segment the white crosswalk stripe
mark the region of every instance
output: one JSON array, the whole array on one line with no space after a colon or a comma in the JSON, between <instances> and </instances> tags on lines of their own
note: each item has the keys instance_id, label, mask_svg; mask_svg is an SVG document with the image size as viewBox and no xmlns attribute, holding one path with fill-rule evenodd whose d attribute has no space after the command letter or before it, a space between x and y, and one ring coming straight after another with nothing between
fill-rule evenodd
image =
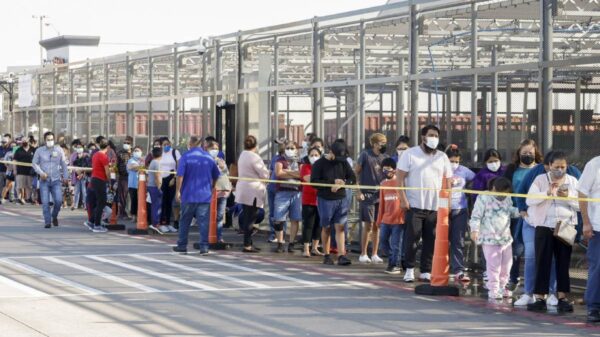
<instances>
[{"instance_id":1,"label":"white crosswalk stripe","mask_svg":"<svg viewBox=\"0 0 600 337\"><path fill-rule=\"evenodd\" d=\"M8 278L0 275L0 283L2 283L10 287L21 291L31 296L47 296L48 294L28 286Z\"/></svg>"}]
</instances>

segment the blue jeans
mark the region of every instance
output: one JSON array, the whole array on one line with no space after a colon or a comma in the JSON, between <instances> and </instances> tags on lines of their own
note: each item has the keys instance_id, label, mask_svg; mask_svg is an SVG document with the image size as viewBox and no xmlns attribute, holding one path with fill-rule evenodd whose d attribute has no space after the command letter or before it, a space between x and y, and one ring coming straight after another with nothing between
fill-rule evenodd
<instances>
[{"instance_id":1,"label":"blue jeans","mask_svg":"<svg viewBox=\"0 0 600 337\"><path fill-rule=\"evenodd\" d=\"M183 248L187 248L188 240L189 228L194 217L196 218L198 224L200 237L199 242L200 251L208 251L209 246L208 237L210 213L210 203L186 203L181 205L181 214L179 228L179 238L177 244L178 247Z\"/></svg>"},{"instance_id":2,"label":"blue jeans","mask_svg":"<svg viewBox=\"0 0 600 337\"><path fill-rule=\"evenodd\" d=\"M521 258L524 252L524 246L522 234L523 221L522 217L517 219L511 219L511 234L513 237L512 249L513 253L513 264L510 271L510 283L517 284L520 273L520 268Z\"/></svg>"},{"instance_id":3,"label":"blue jeans","mask_svg":"<svg viewBox=\"0 0 600 337\"><path fill-rule=\"evenodd\" d=\"M587 252L588 268L588 278L584 297L588 310L600 310L600 287L598 286L600 283L600 232L594 230L593 237L589 240Z\"/></svg>"},{"instance_id":4,"label":"blue jeans","mask_svg":"<svg viewBox=\"0 0 600 337\"><path fill-rule=\"evenodd\" d=\"M274 240L275 236L274 224L275 202L274 198L275 200L276 191L274 187L269 186L267 189L267 196L269 208L269 224L270 230L269 239L270 241ZM284 233L286 232L287 222L283 222L283 229Z\"/></svg>"},{"instance_id":5,"label":"blue jeans","mask_svg":"<svg viewBox=\"0 0 600 337\"><path fill-rule=\"evenodd\" d=\"M62 181L58 180L52 181L47 180L45 181L40 181L40 188L41 198L43 209L43 213L45 224L51 224L53 219L57 218L62 204ZM50 211L49 200L51 194L54 203L52 213Z\"/></svg>"},{"instance_id":6,"label":"blue jeans","mask_svg":"<svg viewBox=\"0 0 600 337\"><path fill-rule=\"evenodd\" d=\"M73 207L77 208L79 204L80 199L81 200L85 208L85 204L87 189L87 179L85 178L80 180L76 180L75 184L75 188L74 203L72 207Z\"/></svg>"},{"instance_id":7,"label":"blue jeans","mask_svg":"<svg viewBox=\"0 0 600 337\"><path fill-rule=\"evenodd\" d=\"M402 247L405 225L399 225L381 224L380 231L380 247L385 251L389 252L388 261L388 267L401 267L401 259L400 252L402 251Z\"/></svg>"},{"instance_id":8,"label":"blue jeans","mask_svg":"<svg viewBox=\"0 0 600 337\"><path fill-rule=\"evenodd\" d=\"M154 186L149 186L148 191L150 195L151 203L151 210L150 214L151 224L149 225L156 225L154 226L160 225L161 214L162 204L162 199L163 193L158 187Z\"/></svg>"},{"instance_id":9,"label":"blue jeans","mask_svg":"<svg viewBox=\"0 0 600 337\"><path fill-rule=\"evenodd\" d=\"M217 212L216 216L217 228L217 240L220 241L222 240L223 221L226 209L227 202L227 198L225 197L220 197L222 198L217 198Z\"/></svg>"},{"instance_id":10,"label":"blue jeans","mask_svg":"<svg viewBox=\"0 0 600 337\"><path fill-rule=\"evenodd\" d=\"M465 241L464 239L468 224L468 213L467 209L453 209L451 211L449 227L450 255L450 274L456 274L464 272L464 251Z\"/></svg>"},{"instance_id":11,"label":"blue jeans","mask_svg":"<svg viewBox=\"0 0 600 337\"><path fill-rule=\"evenodd\" d=\"M535 227L531 226L524 219L522 222L522 234L524 246L524 275L525 279L524 284L524 293L530 295L534 293L536 274L535 251ZM556 273L555 264L553 258L550 277L550 286L549 293L552 294L556 293Z\"/></svg>"}]
</instances>

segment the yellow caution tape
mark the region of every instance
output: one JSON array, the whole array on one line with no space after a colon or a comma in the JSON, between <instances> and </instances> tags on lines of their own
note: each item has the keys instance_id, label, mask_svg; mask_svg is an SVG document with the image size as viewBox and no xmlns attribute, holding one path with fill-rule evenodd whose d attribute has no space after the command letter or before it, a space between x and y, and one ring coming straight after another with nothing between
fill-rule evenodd
<instances>
[{"instance_id":1,"label":"yellow caution tape","mask_svg":"<svg viewBox=\"0 0 600 337\"><path fill-rule=\"evenodd\" d=\"M232 180L280 184L305 186L330 188L331 187L337 187L355 190L402 190L433 191L438 192L443 189L429 188L407 187L372 186L366 185L342 185L318 183L314 183L295 181L286 181L266 179L249 178L229 176L228 178ZM486 191L463 189L448 189L447 191L451 193L461 193L477 195L486 195L536 199L549 200L577 201L596 202L600 202L600 198L590 198L564 197L541 195L534 195L514 193L509 193ZM33 167L31 163L27 163L11 161L4 161L0 160L1 165L2 164ZM139 171L146 173L150 172L157 173L163 173L174 174L176 172L155 170L149 170L144 168ZM68 166L69 170L91 171L91 168L82 167Z\"/></svg>"}]
</instances>

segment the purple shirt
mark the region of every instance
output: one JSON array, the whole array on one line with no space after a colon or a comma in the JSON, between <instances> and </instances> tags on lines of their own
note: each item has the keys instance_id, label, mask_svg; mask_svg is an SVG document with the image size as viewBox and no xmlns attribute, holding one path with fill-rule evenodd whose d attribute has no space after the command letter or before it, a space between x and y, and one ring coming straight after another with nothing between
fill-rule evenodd
<instances>
[{"instance_id":1,"label":"purple shirt","mask_svg":"<svg viewBox=\"0 0 600 337\"><path fill-rule=\"evenodd\" d=\"M492 172L486 167L482 168L476 175L473 181L472 190L478 190L483 191L488 190L488 183L490 180L499 176L503 176L506 170L506 166L502 166L497 172Z\"/></svg>"},{"instance_id":2,"label":"purple shirt","mask_svg":"<svg viewBox=\"0 0 600 337\"><path fill-rule=\"evenodd\" d=\"M468 182L472 181L475 177L475 173L468 168L462 165L458 165L460 166L453 172L453 178L454 182L451 189L463 189ZM468 205L467 200L465 193L459 192L453 192L452 195L451 210L462 209L466 209Z\"/></svg>"}]
</instances>

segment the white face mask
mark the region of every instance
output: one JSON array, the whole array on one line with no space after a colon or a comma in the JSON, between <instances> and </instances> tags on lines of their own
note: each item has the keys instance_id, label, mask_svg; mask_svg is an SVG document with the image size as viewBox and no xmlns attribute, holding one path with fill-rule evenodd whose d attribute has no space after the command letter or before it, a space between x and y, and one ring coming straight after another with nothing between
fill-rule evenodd
<instances>
[{"instance_id":1,"label":"white face mask","mask_svg":"<svg viewBox=\"0 0 600 337\"><path fill-rule=\"evenodd\" d=\"M437 137L426 137L426 146L432 149L436 150L439 144L439 138Z\"/></svg>"},{"instance_id":2,"label":"white face mask","mask_svg":"<svg viewBox=\"0 0 600 337\"><path fill-rule=\"evenodd\" d=\"M218 156L219 152L219 150L217 149L211 149L210 151L209 149L209 154L214 158L216 158Z\"/></svg>"},{"instance_id":3,"label":"white face mask","mask_svg":"<svg viewBox=\"0 0 600 337\"><path fill-rule=\"evenodd\" d=\"M492 163L487 163L486 165L488 169L489 170L493 172L497 172L500 168L501 167L501 163L499 162L490 162Z\"/></svg>"},{"instance_id":4,"label":"white face mask","mask_svg":"<svg viewBox=\"0 0 600 337\"><path fill-rule=\"evenodd\" d=\"M9 138L5 137L4 136L3 141L4 143L8 143L9 142Z\"/></svg>"},{"instance_id":5,"label":"white face mask","mask_svg":"<svg viewBox=\"0 0 600 337\"><path fill-rule=\"evenodd\" d=\"M76 149L76 153L81 154L83 153L83 148L79 147L77 148Z\"/></svg>"},{"instance_id":6,"label":"white face mask","mask_svg":"<svg viewBox=\"0 0 600 337\"><path fill-rule=\"evenodd\" d=\"M452 163L450 164L453 171L456 171L459 167L460 164L458 163Z\"/></svg>"},{"instance_id":7,"label":"white face mask","mask_svg":"<svg viewBox=\"0 0 600 337\"><path fill-rule=\"evenodd\" d=\"M285 153L286 157L291 158L297 157L296 156L296 150L287 150L286 148Z\"/></svg>"},{"instance_id":8,"label":"white face mask","mask_svg":"<svg viewBox=\"0 0 600 337\"><path fill-rule=\"evenodd\" d=\"M124 143L123 148L125 151L129 151L131 149L131 145L129 144L125 144Z\"/></svg>"},{"instance_id":9,"label":"white face mask","mask_svg":"<svg viewBox=\"0 0 600 337\"><path fill-rule=\"evenodd\" d=\"M309 161L311 164L312 165L318 160L320 159L320 156L310 156L309 159Z\"/></svg>"},{"instance_id":10,"label":"white face mask","mask_svg":"<svg viewBox=\"0 0 600 337\"><path fill-rule=\"evenodd\" d=\"M141 158L142 156L142 152L138 151L134 151L133 153L133 157L137 159Z\"/></svg>"},{"instance_id":11,"label":"white face mask","mask_svg":"<svg viewBox=\"0 0 600 337\"><path fill-rule=\"evenodd\" d=\"M399 159L401 158L403 154L406 150L397 150L398 159Z\"/></svg>"},{"instance_id":12,"label":"white face mask","mask_svg":"<svg viewBox=\"0 0 600 337\"><path fill-rule=\"evenodd\" d=\"M54 141L52 140L53 141L48 141L46 142L46 146L50 148L54 146Z\"/></svg>"}]
</instances>

